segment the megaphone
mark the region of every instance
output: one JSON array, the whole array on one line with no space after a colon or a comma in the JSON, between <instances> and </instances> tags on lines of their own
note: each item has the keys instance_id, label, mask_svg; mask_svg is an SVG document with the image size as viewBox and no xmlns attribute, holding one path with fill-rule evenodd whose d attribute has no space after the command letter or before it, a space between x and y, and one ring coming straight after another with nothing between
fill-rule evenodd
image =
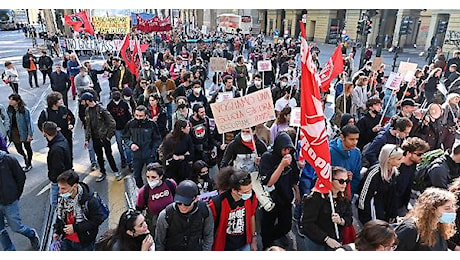
<instances>
[{"instance_id":1,"label":"megaphone","mask_svg":"<svg viewBox=\"0 0 460 260\"><path fill-rule=\"evenodd\" d=\"M255 172L251 172L251 178L252 188L256 194L258 200L260 204L260 208L262 208L266 211L268 212L272 210L275 206L275 204L270 196L270 193L265 189L264 188L260 182L259 178L259 174L256 170Z\"/></svg>"}]
</instances>

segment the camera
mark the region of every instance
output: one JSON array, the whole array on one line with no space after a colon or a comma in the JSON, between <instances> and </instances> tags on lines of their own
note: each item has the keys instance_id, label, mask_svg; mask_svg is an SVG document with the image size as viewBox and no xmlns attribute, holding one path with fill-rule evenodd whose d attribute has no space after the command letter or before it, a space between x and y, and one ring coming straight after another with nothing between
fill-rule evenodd
<instances>
[{"instance_id":1,"label":"camera","mask_svg":"<svg viewBox=\"0 0 460 260\"><path fill-rule=\"evenodd\" d=\"M260 182L258 172L251 172L251 177L252 187L257 196L258 202L259 200L260 205L259 207L264 209L264 210L268 212L272 210L275 206L275 204L272 199L268 190L264 188ZM271 189L270 191L274 190L274 186L270 187Z\"/></svg>"}]
</instances>

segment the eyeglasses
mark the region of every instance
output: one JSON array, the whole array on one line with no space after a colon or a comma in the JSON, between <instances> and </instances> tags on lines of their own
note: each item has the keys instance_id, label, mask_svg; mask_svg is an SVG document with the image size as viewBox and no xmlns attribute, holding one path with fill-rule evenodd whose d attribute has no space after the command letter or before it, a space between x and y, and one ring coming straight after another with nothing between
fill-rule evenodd
<instances>
[{"instance_id":1,"label":"eyeglasses","mask_svg":"<svg viewBox=\"0 0 460 260\"><path fill-rule=\"evenodd\" d=\"M337 179L333 178L333 180L338 181L341 185L346 183L347 184L351 181L347 179Z\"/></svg>"}]
</instances>

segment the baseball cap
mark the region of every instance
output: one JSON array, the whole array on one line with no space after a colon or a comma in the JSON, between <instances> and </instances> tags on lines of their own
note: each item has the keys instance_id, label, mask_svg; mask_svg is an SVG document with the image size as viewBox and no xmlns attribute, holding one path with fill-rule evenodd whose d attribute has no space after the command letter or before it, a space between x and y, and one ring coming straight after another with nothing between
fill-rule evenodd
<instances>
[{"instance_id":1,"label":"baseball cap","mask_svg":"<svg viewBox=\"0 0 460 260\"><path fill-rule=\"evenodd\" d=\"M196 183L190 180L183 180L185 181L180 182L176 190L175 198L175 202L182 203L186 205L190 205L199 193Z\"/></svg>"},{"instance_id":2,"label":"baseball cap","mask_svg":"<svg viewBox=\"0 0 460 260\"><path fill-rule=\"evenodd\" d=\"M406 106L418 106L421 104L416 103L413 99L407 98L409 99L404 99L401 103L401 107Z\"/></svg>"},{"instance_id":3,"label":"baseball cap","mask_svg":"<svg viewBox=\"0 0 460 260\"><path fill-rule=\"evenodd\" d=\"M123 87L122 93L123 95L128 97L132 96L132 92L131 88L127 87L125 87L124 89Z\"/></svg>"},{"instance_id":4,"label":"baseball cap","mask_svg":"<svg viewBox=\"0 0 460 260\"><path fill-rule=\"evenodd\" d=\"M88 92L86 92L82 94L80 98L80 100L84 101L83 100L95 101L95 100L94 96L90 93Z\"/></svg>"}]
</instances>

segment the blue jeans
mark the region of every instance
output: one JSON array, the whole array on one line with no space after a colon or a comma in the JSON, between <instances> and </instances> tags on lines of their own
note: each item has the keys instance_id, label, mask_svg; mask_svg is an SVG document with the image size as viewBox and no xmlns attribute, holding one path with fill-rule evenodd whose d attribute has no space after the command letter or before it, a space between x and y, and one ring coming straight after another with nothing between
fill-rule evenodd
<instances>
[{"instance_id":1,"label":"blue jeans","mask_svg":"<svg viewBox=\"0 0 460 260\"><path fill-rule=\"evenodd\" d=\"M144 166L149 164L155 162L154 158L152 157L148 157L150 158L133 158L133 163L134 177L136 182L136 186L139 188L140 188L144 185L142 177L142 170Z\"/></svg>"},{"instance_id":2,"label":"blue jeans","mask_svg":"<svg viewBox=\"0 0 460 260\"><path fill-rule=\"evenodd\" d=\"M251 249L250 244L247 244L238 249L234 250L235 251L251 251Z\"/></svg>"},{"instance_id":3,"label":"blue jeans","mask_svg":"<svg viewBox=\"0 0 460 260\"><path fill-rule=\"evenodd\" d=\"M8 224L12 231L23 235L30 239L35 237L37 233L36 230L30 227L23 224L20 215L19 204L18 199L12 203L8 205L0 205L0 242L2 246L4 251L15 251L16 249L11 240L5 227L5 218Z\"/></svg>"},{"instance_id":4,"label":"blue jeans","mask_svg":"<svg viewBox=\"0 0 460 260\"><path fill-rule=\"evenodd\" d=\"M51 183L50 192L50 205L54 208L56 208L58 202L59 192L59 188L57 183Z\"/></svg>"},{"instance_id":5,"label":"blue jeans","mask_svg":"<svg viewBox=\"0 0 460 260\"><path fill-rule=\"evenodd\" d=\"M304 240L305 242L307 252L308 251L327 251L328 249L328 247L327 246L315 243L315 242L308 238L308 236L305 236Z\"/></svg>"},{"instance_id":6,"label":"blue jeans","mask_svg":"<svg viewBox=\"0 0 460 260\"><path fill-rule=\"evenodd\" d=\"M132 164L132 154L130 150L130 149L127 148L123 142L122 138L123 134L123 130L116 130L115 132L115 136L117 144L121 159L122 164L125 163Z\"/></svg>"},{"instance_id":7,"label":"blue jeans","mask_svg":"<svg viewBox=\"0 0 460 260\"><path fill-rule=\"evenodd\" d=\"M166 104L165 105L167 109L167 127L168 131L171 131L173 129L172 120L172 115L174 111L175 104L171 102Z\"/></svg>"},{"instance_id":8,"label":"blue jeans","mask_svg":"<svg viewBox=\"0 0 460 260\"><path fill-rule=\"evenodd\" d=\"M88 143L88 150L91 163L91 165L97 165L96 157L95 152L93 146L93 142L91 138Z\"/></svg>"},{"instance_id":9,"label":"blue jeans","mask_svg":"<svg viewBox=\"0 0 460 260\"><path fill-rule=\"evenodd\" d=\"M61 243L61 251L94 251L95 242L93 242L89 245L86 247L82 247L81 243L77 243L70 240L64 238Z\"/></svg>"}]
</instances>

